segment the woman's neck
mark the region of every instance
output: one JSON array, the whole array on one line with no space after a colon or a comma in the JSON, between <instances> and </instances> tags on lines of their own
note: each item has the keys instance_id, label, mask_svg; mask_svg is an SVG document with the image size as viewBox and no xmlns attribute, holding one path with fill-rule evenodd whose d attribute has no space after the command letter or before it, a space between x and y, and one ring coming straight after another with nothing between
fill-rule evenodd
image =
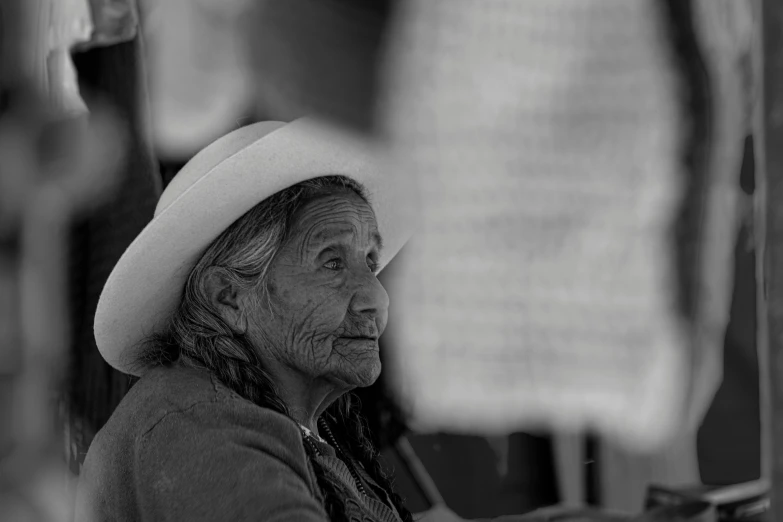
<instances>
[{"instance_id":1,"label":"woman's neck","mask_svg":"<svg viewBox=\"0 0 783 522\"><path fill-rule=\"evenodd\" d=\"M271 371L279 396L288 409L293 419L307 429L320 436L317 422L322 413L338 398L349 390L339 387L332 383L317 379L306 379L295 371Z\"/></svg>"}]
</instances>

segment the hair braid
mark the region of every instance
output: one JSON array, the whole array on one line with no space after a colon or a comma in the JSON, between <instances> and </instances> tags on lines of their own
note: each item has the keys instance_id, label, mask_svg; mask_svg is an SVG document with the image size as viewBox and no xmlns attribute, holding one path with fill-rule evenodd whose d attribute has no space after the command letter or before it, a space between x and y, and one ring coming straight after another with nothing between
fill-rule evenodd
<instances>
[{"instance_id":1,"label":"hair braid","mask_svg":"<svg viewBox=\"0 0 783 522\"><path fill-rule=\"evenodd\" d=\"M304 444L305 450L309 458L309 462L315 474L322 497L321 500L327 514L332 522L352 522L347 512L343 499L347 498L350 494L340 482L331 476L330 472L323 466L319 462L316 455L308 444Z\"/></svg>"},{"instance_id":2,"label":"hair braid","mask_svg":"<svg viewBox=\"0 0 783 522\"><path fill-rule=\"evenodd\" d=\"M361 465L375 483L387 492L395 508L404 522L412 522L412 515L405 505L404 501L394 490L392 481L384 471L380 453L374 446L370 437L367 422L361 412L361 404L357 396L353 394L343 395L328 411L333 421L334 430L338 435L348 451Z\"/></svg>"}]
</instances>

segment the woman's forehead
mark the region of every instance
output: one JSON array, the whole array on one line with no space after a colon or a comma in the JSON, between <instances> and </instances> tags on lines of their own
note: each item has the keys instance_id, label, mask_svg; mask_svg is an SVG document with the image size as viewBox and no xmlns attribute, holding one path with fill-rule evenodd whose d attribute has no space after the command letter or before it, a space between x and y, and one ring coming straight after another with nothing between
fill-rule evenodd
<instances>
[{"instance_id":1,"label":"woman's forehead","mask_svg":"<svg viewBox=\"0 0 783 522\"><path fill-rule=\"evenodd\" d=\"M321 195L309 201L299 209L292 224L291 237L299 236L308 242L318 243L345 240L361 240L366 239L378 243L379 249L382 242L374 213L371 207L366 201L353 191L339 191Z\"/></svg>"}]
</instances>

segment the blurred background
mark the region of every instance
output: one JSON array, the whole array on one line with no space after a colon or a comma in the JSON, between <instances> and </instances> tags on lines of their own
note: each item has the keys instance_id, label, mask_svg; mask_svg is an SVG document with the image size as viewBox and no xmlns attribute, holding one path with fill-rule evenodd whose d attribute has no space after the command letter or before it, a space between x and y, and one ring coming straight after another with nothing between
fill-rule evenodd
<instances>
[{"instance_id":1,"label":"blurred background","mask_svg":"<svg viewBox=\"0 0 783 522\"><path fill-rule=\"evenodd\" d=\"M7 0L0 6L2 106L0 119L0 414L3 485L0 506L24 520L68 520L74 482L91 441L134 381L106 365L96 348L92 330L93 316L102 287L118 257L152 218L158 196L179 169L204 146L237 127L268 119L287 121L313 113L356 131L405 145L396 135L403 125L393 117L408 98L458 95L457 90L436 90L444 78L492 77L493 71L477 63L481 53L464 53L476 61L457 61L458 51L490 42L503 60L498 85L515 84L514 49L531 43L519 35L548 42L560 27L586 34L588 43L633 37L618 28L648 23L643 10L621 9L618 2L514 1L316 0ZM723 491L730 500L760 499L767 516L768 490L783 473L779 463L772 469L772 425L782 425L769 378L779 347L780 315L774 262L783 236L773 204L781 159L775 145L782 139L778 114L783 76L780 72L782 7L769 0L628 2L665 12L661 41L670 41L671 65L661 65L661 76L676 76L693 99L698 99L698 81L687 72L689 51L711 66L712 104L726 96L725 83L740 114L724 125L733 129L710 142L736 152L724 165L736 196L736 217L722 236L731 255L726 328L696 427L659 452L636 455L594 430L560 430L547 426L502 433L468 433L455 427L422 434L411 429L406 403L393 393L388 373L358 395L399 490L413 512L423 511L440 498L461 517L473 518L522 513L559 503L638 512L650 501L652 485L687 493ZM562 45L546 56L555 70L574 70L570 81L610 81L614 63L623 63L621 53L583 67ZM492 110L490 103L477 99L474 107L449 106L452 118L482 127L488 123L469 119ZM393 303L402 263L396 260L380 275ZM381 341L382 357L397 350L403 334L394 330L394 307L389 331ZM442 106L422 105L433 109L404 112L412 129L437 115ZM521 138L527 124L511 125L507 139L520 138L514 155L534 148ZM693 128L699 126L698 102L681 108ZM526 96L484 86L488 97ZM729 487L754 484L745 491Z\"/></svg>"}]
</instances>

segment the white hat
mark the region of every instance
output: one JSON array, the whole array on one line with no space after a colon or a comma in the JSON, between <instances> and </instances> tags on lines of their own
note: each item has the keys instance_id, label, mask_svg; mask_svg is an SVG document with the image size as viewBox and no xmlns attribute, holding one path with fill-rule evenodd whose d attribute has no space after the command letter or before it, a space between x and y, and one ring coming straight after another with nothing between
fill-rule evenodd
<instances>
[{"instance_id":1,"label":"white hat","mask_svg":"<svg viewBox=\"0 0 783 522\"><path fill-rule=\"evenodd\" d=\"M109 276L98 303L94 324L97 347L106 361L120 371L138 375L144 370L132 365L144 340L161 329L179 305L185 282L191 270L210 243L235 221L257 204L273 194L302 181L325 175L345 175L359 182L366 188L384 243L379 266L386 266L411 235L410 186L400 173L386 173L380 149L371 142L312 119L300 119L288 124L277 122L262 122L239 129L221 138L197 154L172 180L160 198L153 219L127 249Z\"/></svg>"}]
</instances>

